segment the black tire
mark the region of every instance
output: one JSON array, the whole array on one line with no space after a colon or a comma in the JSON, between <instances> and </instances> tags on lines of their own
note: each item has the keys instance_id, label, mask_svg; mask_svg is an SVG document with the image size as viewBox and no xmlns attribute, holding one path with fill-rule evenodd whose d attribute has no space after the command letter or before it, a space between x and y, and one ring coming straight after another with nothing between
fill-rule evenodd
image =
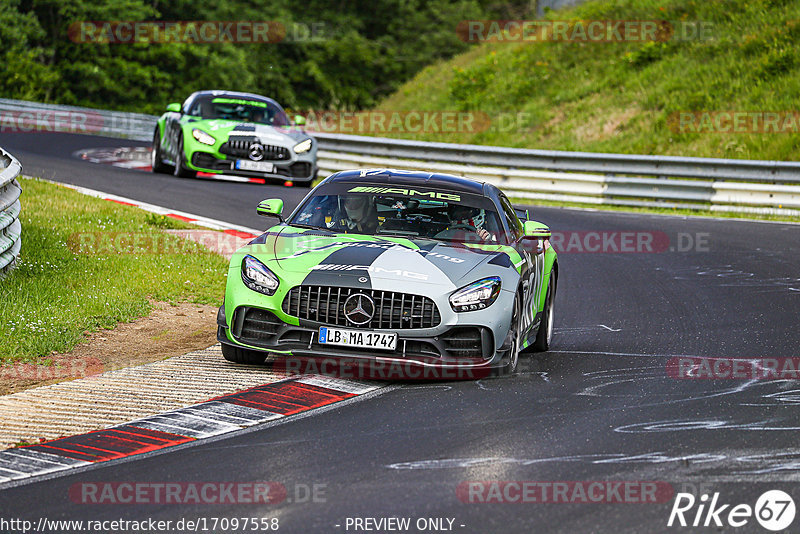
<instances>
[{"instance_id":1,"label":"black tire","mask_svg":"<svg viewBox=\"0 0 800 534\"><path fill-rule=\"evenodd\" d=\"M511 323L512 335L512 346L507 356L508 360L501 372L502 375L510 375L516 372L518 368L521 341L520 336L520 322L522 313L521 306L522 301L518 292L515 297Z\"/></svg>"},{"instance_id":2,"label":"black tire","mask_svg":"<svg viewBox=\"0 0 800 534\"><path fill-rule=\"evenodd\" d=\"M226 360L235 363L251 365L260 365L264 363L266 358L266 354L259 352L228 345L223 343L221 346L223 355Z\"/></svg>"},{"instance_id":3,"label":"black tire","mask_svg":"<svg viewBox=\"0 0 800 534\"><path fill-rule=\"evenodd\" d=\"M550 275L544 309L542 315L535 342L531 345L535 352L544 352L549 350L551 345L553 330L554 302L556 287L556 272L554 268Z\"/></svg>"},{"instance_id":4,"label":"black tire","mask_svg":"<svg viewBox=\"0 0 800 534\"><path fill-rule=\"evenodd\" d=\"M164 163L161 149L161 145L159 131L160 130L156 129L151 150L151 165L153 173L166 173L168 174L174 172L173 167Z\"/></svg>"},{"instance_id":5,"label":"black tire","mask_svg":"<svg viewBox=\"0 0 800 534\"><path fill-rule=\"evenodd\" d=\"M186 168L184 161L184 145L183 136L181 135L178 142L178 147L176 152L174 174L175 176L185 178L192 178L196 177L196 171Z\"/></svg>"}]
</instances>

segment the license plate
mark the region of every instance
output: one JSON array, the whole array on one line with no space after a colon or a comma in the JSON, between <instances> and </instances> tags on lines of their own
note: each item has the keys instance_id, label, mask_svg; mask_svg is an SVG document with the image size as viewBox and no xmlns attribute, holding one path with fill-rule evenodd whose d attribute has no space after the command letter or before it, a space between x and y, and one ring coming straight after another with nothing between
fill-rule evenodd
<instances>
[{"instance_id":1,"label":"license plate","mask_svg":"<svg viewBox=\"0 0 800 534\"><path fill-rule=\"evenodd\" d=\"M253 171L257 172L272 173L274 172L274 164L269 162L261 162L246 160L236 160L235 164L235 168L239 170Z\"/></svg>"},{"instance_id":2,"label":"license plate","mask_svg":"<svg viewBox=\"0 0 800 534\"><path fill-rule=\"evenodd\" d=\"M319 334L319 343L324 344L384 350L395 350L397 343L397 334L367 331L352 330L335 328L320 327Z\"/></svg>"}]
</instances>

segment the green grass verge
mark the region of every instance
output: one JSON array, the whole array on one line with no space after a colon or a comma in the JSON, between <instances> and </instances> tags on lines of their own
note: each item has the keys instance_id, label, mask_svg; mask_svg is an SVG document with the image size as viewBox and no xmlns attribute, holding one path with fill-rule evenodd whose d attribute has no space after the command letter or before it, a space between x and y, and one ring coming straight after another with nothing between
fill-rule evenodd
<instances>
[{"instance_id":1,"label":"green grass verge","mask_svg":"<svg viewBox=\"0 0 800 534\"><path fill-rule=\"evenodd\" d=\"M198 245L163 233L161 229L193 227L172 219L80 194L64 187L33 179L20 179L23 190L21 219L23 244L18 267L0 282L0 363L40 361L54 351L68 351L80 341L84 332L113 327L120 322L128 322L148 314L152 308L148 299L175 303L185 301L218 305L223 298L227 260ZM132 233L140 237L142 246L133 253L119 253L103 247L103 238L118 232ZM160 243L158 250L171 253L155 253L145 243L152 239ZM81 236L89 237L80 249Z\"/></svg>"},{"instance_id":2,"label":"green grass verge","mask_svg":"<svg viewBox=\"0 0 800 534\"><path fill-rule=\"evenodd\" d=\"M662 20L707 24L710 40L672 40L662 43L648 42L609 43L511 42L482 44L451 60L430 66L376 107L382 110L445 110L482 112L494 119L493 126L481 132L400 134L394 136L421 140L574 151L787 160L796 160L800 143L798 133L740 134L712 133L680 133L670 126L670 116L681 111L798 111L800 102L800 3L790 0L593 0L573 9L547 14L553 20ZM519 119L501 126L496 122L499 117Z\"/></svg>"}]
</instances>

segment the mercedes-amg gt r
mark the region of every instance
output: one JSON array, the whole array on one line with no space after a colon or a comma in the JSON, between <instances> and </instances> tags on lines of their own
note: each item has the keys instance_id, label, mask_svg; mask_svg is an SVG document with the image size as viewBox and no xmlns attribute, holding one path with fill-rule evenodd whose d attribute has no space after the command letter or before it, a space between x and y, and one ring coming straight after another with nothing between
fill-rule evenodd
<instances>
[{"instance_id":1,"label":"mercedes-amg gt r","mask_svg":"<svg viewBox=\"0 0 800 534\"><path fill-rule=\"evenodd\" d=\"M545 351L550 348L558 273L557 254L549 243L550 229L541 223L520 219L505 194L494 185L443 174L379 169L338 172L319 183L284 221L282 199L265 200L256 208L260 214L279 218L279 223L236 252L230 262L224 303L218 314L218 336L225 358L238 363L263 363L269 352L282 358L339 358L383 364L394 362L421 367L450 368L515 372L522 349Z\"/></svg>"},{"instance_id":2,"label":"mercedes-amg gt r","mask_svg":"<svg viewBox=\"0 0 800 534\"><path fill-rule=\"evenodd\" d=\"M273 100L259 95L227 91L202 91L192 94L183 104L173 103L168 105L167 110L159 119L154 133L151 156L152 172L162 173L173 172L176 176L194 177L199 170L208 173L281 180L309 186L317 174L317 141L297 126L304 124L304 117L297 116L292 124L281 106Z\"/></svg>"}]
</instances>

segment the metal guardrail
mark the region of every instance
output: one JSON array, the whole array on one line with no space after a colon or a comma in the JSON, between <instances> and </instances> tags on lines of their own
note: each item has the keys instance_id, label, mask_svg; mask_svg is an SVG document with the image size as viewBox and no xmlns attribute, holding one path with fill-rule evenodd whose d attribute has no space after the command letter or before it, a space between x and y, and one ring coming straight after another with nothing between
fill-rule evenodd
<instances>
[{"instance_id":1,"label":"metal guardrail","mask_svg":"<svg viewBox=\"0 0 800 534\"><path fill-rule=\"evenodd\" d=\"M427 170L472 177L493 183L515 198L601 205L614 205L720 211L800 216L800 163L587 153L545 151L437 143L422 143L404 140L323 134L316 134L320 142L319 165L325 171L364 167L390 167Z\"/></svg>"},{"instance_id":2,"label":"metal guardrail","mask_svg":"<svg viewBox=\"0 0 800 534\"><path fill-rule=\"evenodd\" d=\"M15 265L21 248L21 224L19 220L19 215L21 210L20 197L22 189L17 180L22 171L22 166L15 158L0 148L0 278L9 272Z\"/></svg>"},{"instance_id":3,"label":"metal guardrail","mask_svg":"<svg viewBox=\"0 0 800 534\"><path fill-rule=\"evenodd\" d=\"M319 169L331 172L348 168L373 167L413 168L473 177L494 183L513 197L601 205L618 205L758 213L800 216L800 162L793 162L570 152L428 142L364 136L309 132L319 140ZM156 116L0 99L0 118L7 130L9 122L2 114L10 114L24 125L47 131L57 128L56 119L60 117L62 130L150 141L155 128Z\"/></svg>"}]
</instances>

